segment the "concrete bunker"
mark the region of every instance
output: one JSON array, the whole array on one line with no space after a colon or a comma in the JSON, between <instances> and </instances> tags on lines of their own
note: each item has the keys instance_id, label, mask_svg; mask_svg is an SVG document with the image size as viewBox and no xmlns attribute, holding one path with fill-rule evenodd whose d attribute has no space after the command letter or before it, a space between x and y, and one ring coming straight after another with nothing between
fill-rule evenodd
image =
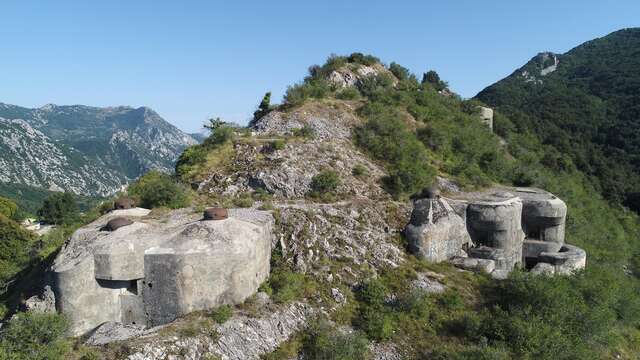
<instances>
[{"instance_id":1,"label":"concrete bunker","mask_svg":"<svg viewBox=\"0 0 640 360\"><path fill-rule=\"evenodd\" d=\"M484 192L456 194L450 198L439 197L435 200L427 198L415 200L410 223L405 227L405 234L409 241L409 249L418 256L434 262L451 260L456 266L472 270L490 272L495 278L504 278L512 269L523 267L537 273L558 274L568 274L586 266L586 253L582 249L564 243L567 208L564 202L552 194L540 189L530 188L495 188ZM463 222L446 221L441 224L432 221L434 208L451 209ZM467 242L458 240L465 237L462 233L468 234ZM448 212L444 211L449 216L455 216Z\"/></svg>"},{"instance_id":2,"label":"concrete bunker","mask_svg":"<svg viewBox=\"0 0 640 360\"><path fill-rule=\"evenodd\" d=\"M186 209L172 211L158 219L148 218L149 210L133 208L113 211L75 232L57 256L52 267L54 280L52 288L56 296L56 308L70 319L72 335L81 335L106 322L116 322L141 326L154 326L167 323L184 314L225 304L240 303L253 294L269 274L273 219L269 212L246 209L230 209L227 217L217 220L208 220ZM118 218L125 218L130 223L108 231L106 224Z\"/></svg>"}]
</instances>

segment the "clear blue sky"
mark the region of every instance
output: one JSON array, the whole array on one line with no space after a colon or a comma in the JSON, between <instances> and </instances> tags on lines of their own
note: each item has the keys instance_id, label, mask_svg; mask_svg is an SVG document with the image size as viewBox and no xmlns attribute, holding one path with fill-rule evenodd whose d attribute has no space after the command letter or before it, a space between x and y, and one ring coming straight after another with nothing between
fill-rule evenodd
<instances>
[{"instance_id":1,"label":"clear blue sky","mask_svg":"<svg viewBox=\"0 0 640 360\"><path fill-rule=\"evenodd\" d=\"M48 1L2 0L0 4L0 102L38 108L47 103L65 104L150 106L175 125L187 131L196 131L208 116L217 116L245 123L266 90L270 90L279 102L287 86L303 78L309 65L323 62L330 53L346 54L356 51L374 54L386 62L395 61L418 73L434 68L461 96L470 97L486 86L506 76L541 51L564 52L585 41L625 27L640 27L640 0L556 0L552 1L478 0L351 1L345 0L303 1L194 1L130 0L86 1L52 0Z\"/></svg>"}]
</instances>

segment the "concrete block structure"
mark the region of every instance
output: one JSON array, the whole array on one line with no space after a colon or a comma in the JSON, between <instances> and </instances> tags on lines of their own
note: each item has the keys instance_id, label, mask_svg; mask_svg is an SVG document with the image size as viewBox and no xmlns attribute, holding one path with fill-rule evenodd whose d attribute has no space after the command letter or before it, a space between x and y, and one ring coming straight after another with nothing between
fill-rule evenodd
<instances>
[{"instance_id":1,"label":"concrete block structure","mask_svg":"<svg viewBox=\"0 0 640 360\"><path fill-rule=\"evenodd\" d=\"M409 245L411 251L428 260L434 262L444 261L460 254L460 250L469 246L471 240L464 221L447 202L438 197L415 200L411 219L404 232L409 239L413 239Z\"/></svg>"},{"instance_id":2,"label":"concrete block structure","mask_svg":"<svg viewBox=\"0 0 640 360\"><path fill-rule=\"evenodd\" d=\"M552 274L569 274L586 266L586 253L581 248L564 243L567 208L564 202L552 194L541 189L529 188L506 188L502 187L475 193L457 193L448 198L442 197L415 200L410 223L406 227L404 232L409 242L409 249L418 256L434 262L449 260L456 266L470 270L489 272L497 278L502 278L515 268L524 267L537 273Z\"/></svg>"},{"instance_id":3,"label":"concrete block structure","mask_svg":"<svg viewBox=\"0 0 640 360\"><path fill-rule=\"evenodd\" d=\"M273 219L269 212L246 209L230 209L228 218L216 220L204 220L201 215L187 209L173 211L158 218L147 217L149 210L134 208L115 210L75 232L59 253L52 266L57 310L69 317L72 335L81 335L106 322L115 322L145 326L154 326L167 323L184 314L225 304L240 303L253 294L269 274ZM131 224L109 231L106 226L107 222L120 217L131 220Z\"/></svg>"},{"instance_id":4,"label":"concrete block structure","mask_svg":"<svg viewBox=\"0 0 640 360\"><path fill-rule=\"evenodd\" d=\"M493 131L493 127L494 113L493 109L487 107L479 106L478 105L480 121L484 124L488 126L491 131Z\"/></svg>"}]
</instances>

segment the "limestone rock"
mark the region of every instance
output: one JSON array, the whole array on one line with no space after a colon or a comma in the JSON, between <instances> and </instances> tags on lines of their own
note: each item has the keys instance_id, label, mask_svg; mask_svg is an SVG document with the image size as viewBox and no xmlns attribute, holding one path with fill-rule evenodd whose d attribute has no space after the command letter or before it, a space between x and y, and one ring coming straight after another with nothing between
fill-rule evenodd
<instances>
[{"instance_id":1,"label":"limestone rock","mask_svg":"<svg viewBox=\"0 0 640 360\"><path fill-rule=\"evenodd\" d=\"M142 344L133 348L126 360L166 360L170 354L185 354L183 359L201 359L206 355L214 355L224 360L258 360L262 355L274 351L279 345L305 326L307 319L317 313L314 309L303 303L293 303L266 316L258 318L250 318L243 316L237 316L214 328L218 335L215 339L207 336L167 339L159 335L148 339Z\"/></svg>"},{"instance_id":2,"label":"limestone rock","mask_svg":"<svg viewBox=\"0 0 640 360\"><path fill-rule=\"evenodd\" d=\"M33 296L26 300L24 304L26 311L35 312L48 313L52 313L56 311L55 306L55 296L50 286L46 285L43 290L42 294Z\"/></svg>"},{"instance_id":3,"label":"limestone rock","mask_svg":"<svg viewBox=\"0 0 640 360\"><path fill-rule=\"evenodd\" d=\"M91 346L98 346L117 341L122 341L138 337L146 333L144 327L135 325L126 325L115 322L106 322L98 327L90 336L85 343Z\"/></svg>"},{"instance_id":4,"label":"limestone rock","mask_svg":"<svg viewBox=\"0 0 640 360\"><path fill-rule=\"evenodd\" d=\"M487 259L465 258L451 258L451 263L455 266L462 269L471 271L478 272L492 273L496 267L495 266L495 261Z\"/></svg>"},{"instance_id":5,"label":"limestone rock","mask_svg":"<svg viewBox=\"0 0 640 360\"><path fill-rule=\"evenodd\" d=\"M535 265L530 271L533 274L552 275L555 273L555 269L553 265L546 263L540 262Z\"/></svg>"},{"instance_id":6,"label":"limestone rock","mask_svg":"<svg viewBox=\"0 0 640 360\"><path fill-rule=\"evenodd\" d=\"M418 273L418 277L411 282L411 288L430 294L438 294L442 293L446 290L446 286L439 281L431 278L427 273Z\"/></svg>"}]
</instances>

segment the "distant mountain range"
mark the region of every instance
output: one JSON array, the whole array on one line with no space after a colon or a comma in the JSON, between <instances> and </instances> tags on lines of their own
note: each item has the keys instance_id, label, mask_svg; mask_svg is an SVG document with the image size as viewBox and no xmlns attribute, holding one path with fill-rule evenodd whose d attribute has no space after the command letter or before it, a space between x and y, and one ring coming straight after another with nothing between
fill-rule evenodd
<instances>
[{"instance_id":1,"label":"distant mountain range","mask_svg":"<svg viewBox=\"0 0 640 360\"><path fill-rule=\"evenodd\" d=\"M101 108L79 105L67 106L47 105L34 109L0 103L0 190L14 198L27 188L58 191L63 190L86 196L108 196L118 191L125 184L151 169L172 171L177 157L187 146L197 143L196 139L180 130L166 121L150 108L114 107Z\"/></svg>"},{"instance_id":2,"label":"distant mountain range","mask_svg":"<svg viewBox=\"0 0 640 360\"><path fill-rule=\"evenodd\" d=\"M477 98L506 115L515 123L519 132L530 132L541 139L545 145L555 148L555 156L548 156L544 162L560 171L566 170L563 158L568 156L577 167L589 177L603 195L611 200L623 203L640 212L640 28L631 28L618 31L578 46L564 54L541 53L506 78L486 88L478 94Z\"/></svg>"}]
</instances>

